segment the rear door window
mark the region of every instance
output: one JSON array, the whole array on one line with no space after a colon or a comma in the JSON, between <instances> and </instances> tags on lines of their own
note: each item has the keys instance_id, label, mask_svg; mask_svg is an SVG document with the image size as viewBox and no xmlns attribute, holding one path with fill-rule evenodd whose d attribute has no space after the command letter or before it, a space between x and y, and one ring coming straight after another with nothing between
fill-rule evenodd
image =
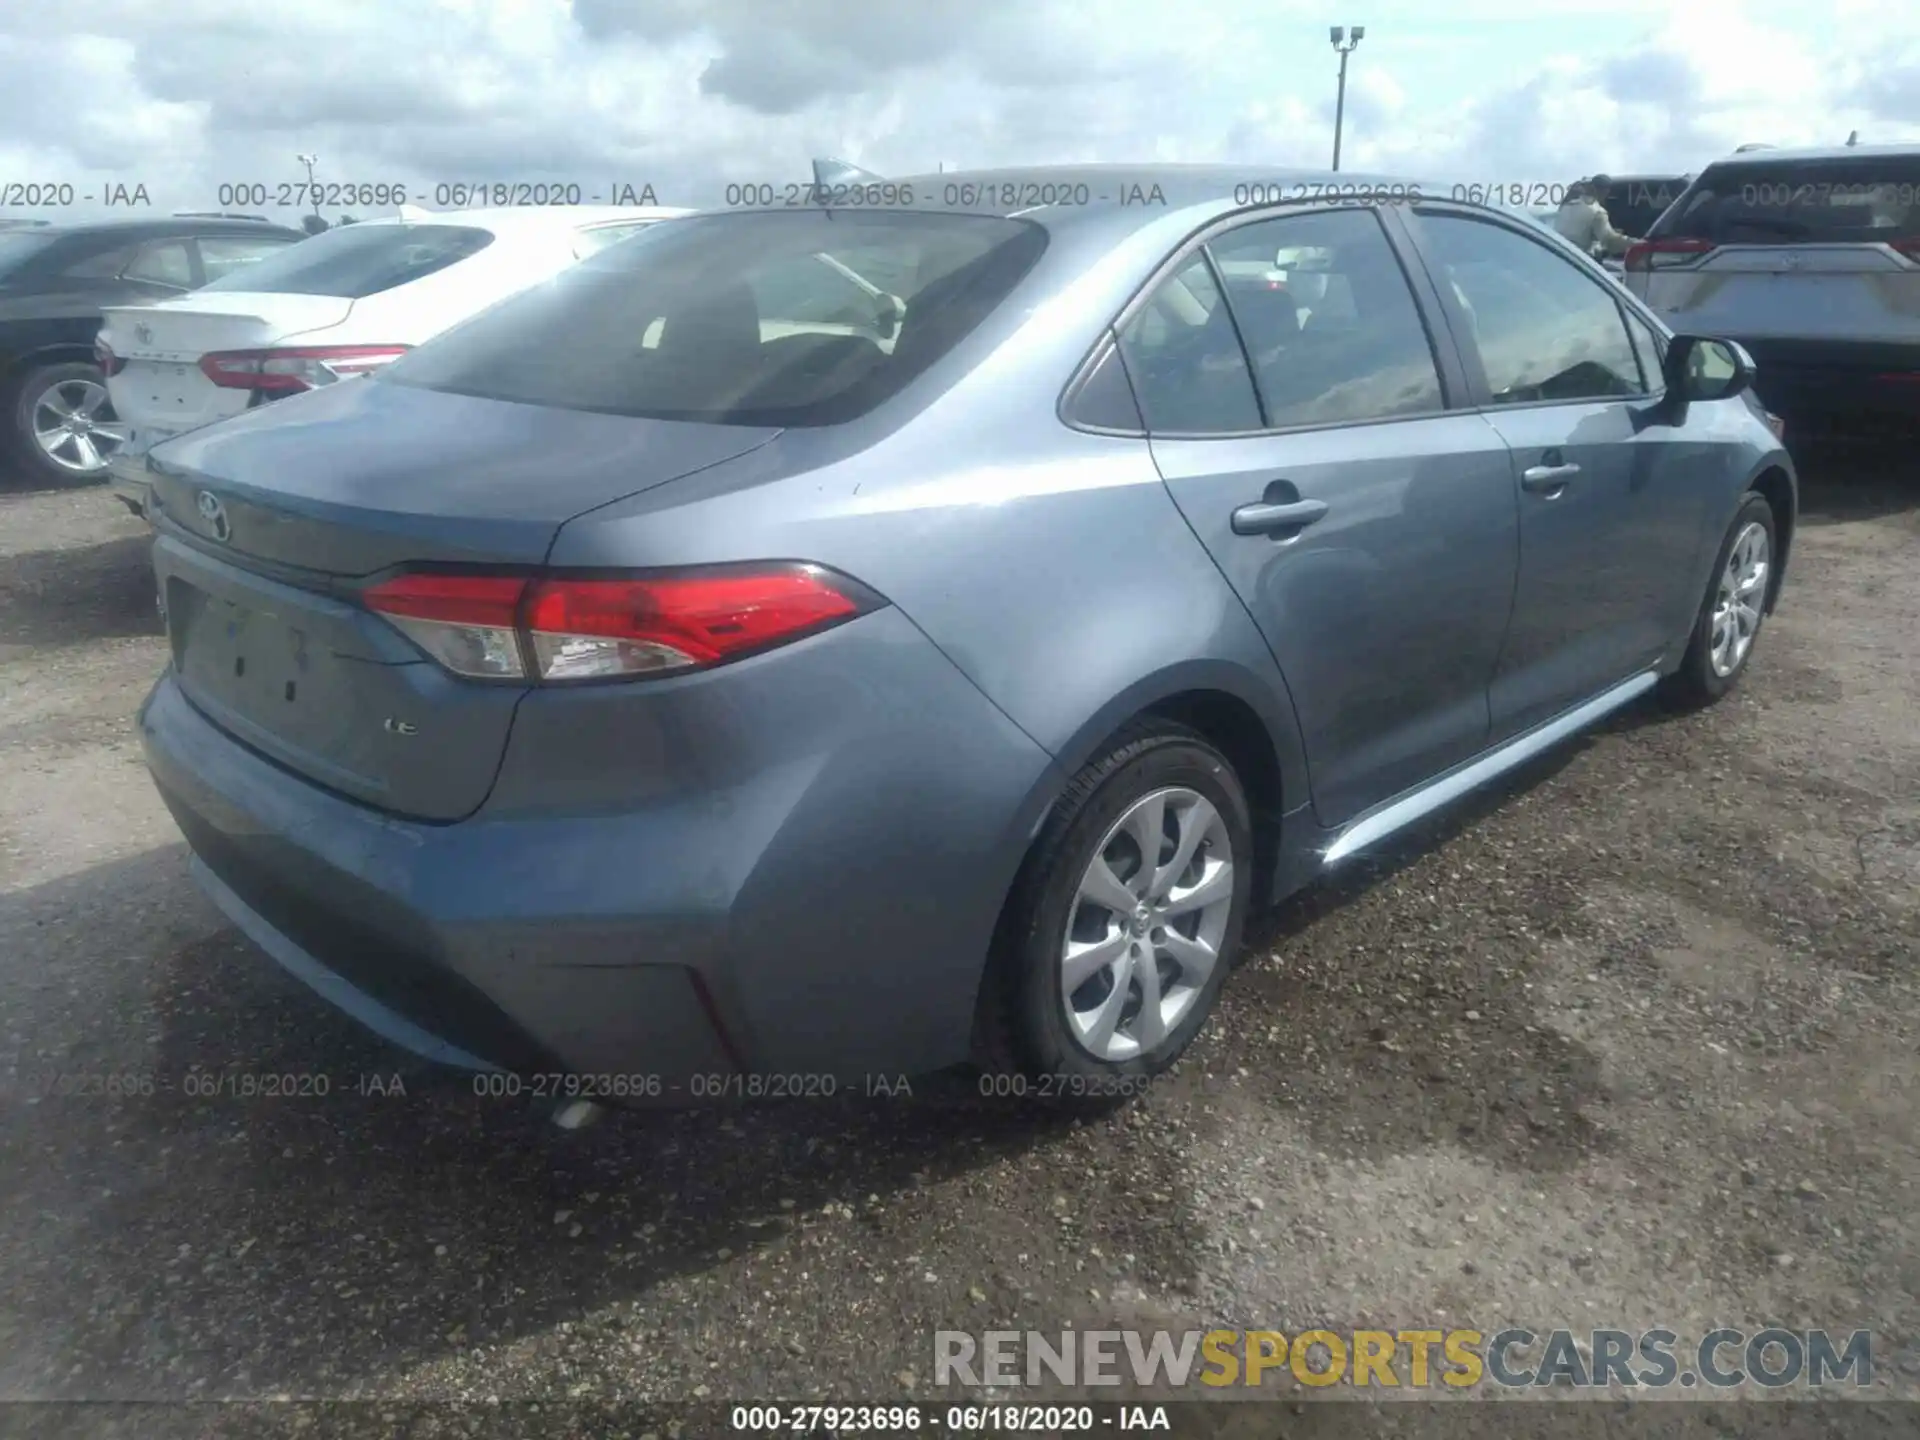
<instances>
[{"instance_id":1,"label":"rear door window","mask_svg":"<svg viewBox=\"0 0 1920 1440\"><path fill-rule=\"evenodd\" d=\"M287 246L268 258L238 267L205 287L209 291L307 294L357 299L390 290L440 271L485 249L495 239L492 232L475 225L376 223L339 227Z\"/></svg>"},{"instance_id":2,"label":"rear door window","mask_svg":"<svg viewBox=\"0 0 1920 1440\"><path fill-rule=\"evenodd\" d=\"M1208 246L1227 275L1228 297L1252 362L1269 428L1359 422L1436 412L1444 408L1440 381L1430 344L1408 283L1372 210L1356 207L1313 214L1287 216L1246 224L1213 239ZM1273 272L1257 278L1236 278L1226 267L1239 257L1263 255L1278 259Z\"/></svg>"},{"instance_id":3,"label":"rear door window","mask_svg":"<svg viewBox=\"0 0 1920 1440\"><path fill-rule=\"evenodd\" d=\"M143 246L134 260L123 273L125 278L181 289L190 289L194 284L192 260L187 242L183 239L169 239L149 243Z\"/></svg>"},{"instance_id":4,"label":"rear door window","mask_svg":"<svg viewBox=\"0 0 1920 1440\"><path fill-rule=\"evenodd\" d=\"M1201 251L1162 283L1119 331L1120 350L1150 433L1200 435L1259 431L1262 418L1247 357L1206 255Z\"/></svg>"},{"instance_id":5,"label":"rear door window","mask_svg":"<svg viewBox=\"0 0 1920 1440\"><path fill-rule=\"evenodd\" d=\"M96 249L62 267L60 273L65 277L79 279L110 279L118 277L126 266L133 260L138 248L133 242L124 245L108 248Z\"/></svg>"},{"instance_id":6,"label":"rear door window","mask_svg":"<svg viewBox=\"0 0 1920 1440\"><path fill-rule=\"evenodd\" d=\"M204 273L208 281L216 281L256 263L276 253L292 242L291 237L275 236L222 236L198 236L197 243Z\"/></svg>"},{"instance_id":7,"label":"rear door window","mask_svg":"<svg viewBox=\"0 0 1920 1440\"><path fill-rule=\"evenodd\" d=\"M841 423L868 412L954 348L1009 295L1046 248L1046 232L1032 223L979 215L796 210L699 216L667 222L642 241L610 247L437 339L380 372L381 381L565 409L755 426L811 426Z\"/></svg>"},{"instance_id":8,"label":"rear door window","mask_svg":"<svg viewBox=\"0 0 1920 1440\"><path fill-rule=\"evenodd\" d=\"M1811 160L1774 160L1710 166L1654 230L1654 238L1700 239L1719 244L1889 243L1920 237L1920 156L1866 156Z\"/></svg>"}]
</instances>

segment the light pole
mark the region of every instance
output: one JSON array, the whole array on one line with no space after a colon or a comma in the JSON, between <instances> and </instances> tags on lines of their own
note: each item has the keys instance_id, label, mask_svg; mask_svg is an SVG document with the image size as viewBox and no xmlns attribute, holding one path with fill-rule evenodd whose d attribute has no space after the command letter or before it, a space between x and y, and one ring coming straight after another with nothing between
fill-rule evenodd
<instances>
[{"instance_id":1,"label":"light pole","mask_svg":"<svg viewBox=\"0 0 1920 1440\"><path fill-rule=\"evenodd\" d=\"M319 157L309 154L298 154L295 159L306 168L309 195L315 217L320 218L320 211L317 202L317 192L314 185L314 170Z\"/></svg>"},{"instance_id":2,"label":"light pole","mask_svg":"<svg viewBox=\"0 0 1920 1440\"><path fill-rule=\"evenodd\" d=\"M1337 26L1329 28L1331 43L1340 57L1332 167L1335 172L1339 172L1348 55L1364 37L1365 26L1354 26L1350 32L1344 27Z\"/></svg>"}]
</instances>

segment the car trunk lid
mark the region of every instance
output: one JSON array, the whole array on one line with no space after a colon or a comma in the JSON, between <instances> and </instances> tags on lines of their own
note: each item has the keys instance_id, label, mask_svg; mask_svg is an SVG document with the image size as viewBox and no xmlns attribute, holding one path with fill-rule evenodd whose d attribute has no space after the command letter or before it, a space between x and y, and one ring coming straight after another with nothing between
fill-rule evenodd
<instances>
[{"instance_id":1,"label":"car trunk lid","mask_svg":"<svg viewBox=\"0 0 1920 1440\"><path fill-rule=\"evenodd\" d=\"M154 457L155 560L177 681L198 708L241 741L298 774L358 801L414 818L448 822L472 813L489 792L524 683L459 679L440 667L358 598L372 581L408 568L454 565L512 572L540 566L560 526L581 513L756 448L779 431L641 420L542 409L362 380L298 396L209 431L175 440Z\"/></svg>"},{"instance_id":2,"label":"car trunk lid","mask_svg":"<svg viewBox=\"0 0 1920 1440\"><path fill-rule=\"evenodd\" d=\"M224 291L183 296L156 304L105 308L102 335L117 356L128 360L195 361L209 351L270 345L286 337L339 324L349 316L355 302L348 298L324 295Z\"/></svg>"},{"instance_id":3,"label":"car trunk lid","mask_svg":"<svg viewBox=\"0 0 1920 1440\"><path fill-rule=\"evenodd\" d=\"M1646 299L1680 328L1739 339L1779 337L1920 343L1920 263L1890 245L1833 243L1804 245L1724 244L1684 267L1655 270L1647 276Z\"/></svg>"},{"instance_id":4,"label":"car trunk lid","mask_svg":"<svg viewBox=\"0 0 1920 1440\"><path fill-rule=\"evenodd\" d=\"M247 410L252 402L250 391L216 386L200 368L200 358L210 352L260 348L341 324L352 311L354 301L336 296L229 292L188 295L156 305L105 308L100 340L119 362L107 385L117 416L132 430L126 452L135 455L164 439Z\"/></svg>"}]
</instances>

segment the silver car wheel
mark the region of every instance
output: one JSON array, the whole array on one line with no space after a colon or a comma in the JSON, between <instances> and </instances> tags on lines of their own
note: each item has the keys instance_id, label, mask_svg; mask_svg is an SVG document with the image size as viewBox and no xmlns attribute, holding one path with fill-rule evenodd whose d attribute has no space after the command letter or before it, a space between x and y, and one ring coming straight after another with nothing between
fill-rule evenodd
<instances>
[{"instance_id":1,"label":"silver car wheel","mask_svg":"<svg viewBox=\"0 0 1920 1440\"><path fill-rule=\"evenodd\" d=\"M1089 1054L1102 1061L1123 1061L1154 1050L1181 1023L1198 999L1218 962L1235 896L1234 856L1228 828L1212 801L1190 788L1159 789L1135 801L1106 832L1080 882L1068 921L1060 959L1060 993L1070 1033Z\"/></svg>"},{"instance_id":2,"label":"silver car wheel","mask_svg":"<svg viewBox=\"0 0 1920 1440\"><path fill-rule=\"evenodd\" d=\"M40 451L55 465L78 476L103 472L109 458L126 439L126 429L116 421L105 385L85 378L67 378L47 386L35 399L31 408L33 437Z\"/></svg>"},{"instance_id":3,"label":"silver car wheel","mask_svg":"<svg viewBox=\"0 0 1920 1440\"><path fill-rule=\"evenodd\" d=\"M1764 525L1750 521L1737 535L1719 579L1711 620L1709 659L1715 674L1724 679L1738 670L1748 654L1761 622L1770 567L1770 542Z\"/></svg>"}]
</instances>

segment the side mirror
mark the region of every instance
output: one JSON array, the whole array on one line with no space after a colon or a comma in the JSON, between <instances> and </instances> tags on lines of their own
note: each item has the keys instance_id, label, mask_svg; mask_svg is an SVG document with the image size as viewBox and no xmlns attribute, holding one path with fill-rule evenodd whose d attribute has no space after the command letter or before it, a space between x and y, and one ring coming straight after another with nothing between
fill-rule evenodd
<instances>
[{"instance_id":1,"label":"side mirror","mask_svg":"<svg viewBox=\"0 0 1920 1440\"><path fill-rule=\"evenodd\" d=\"M1722 400L1739 394L1752 386L1756 366L1751 356L1742 346L1732 341L1692 335L1679 335L1668 346L1663 368L1668 395L1678 403Z\"/></svg>"}]
</instances>

